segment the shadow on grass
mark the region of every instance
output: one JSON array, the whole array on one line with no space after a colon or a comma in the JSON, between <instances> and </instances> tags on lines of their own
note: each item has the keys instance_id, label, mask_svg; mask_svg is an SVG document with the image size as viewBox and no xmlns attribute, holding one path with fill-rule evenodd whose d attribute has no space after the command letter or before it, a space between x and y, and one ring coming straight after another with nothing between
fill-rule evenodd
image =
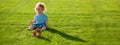
<instances>
[{"instance_id":1,"label":"shadow on grass","mask_svg":"<svg viewBox=\"0 0 120 45\"><path fill-rule=\"evenodd\" d=\"M69 35L65 33L64 33L52 28L50 28L46 30L52 33L55 33L60 35L64 38L74 41L84 42L88 42L80 38Z\"/></svg>"},{"instance_id":2,"label":"shadow on grass","mask_svg":"<svg viewBox=\"0 0 120 45\"><path fill-rule=\"evenodd\" d=\"M48 39L49 38L41 37L37 37L38 39L42 39L48 41L52 41Z\"/></svg>"}]
</instances>

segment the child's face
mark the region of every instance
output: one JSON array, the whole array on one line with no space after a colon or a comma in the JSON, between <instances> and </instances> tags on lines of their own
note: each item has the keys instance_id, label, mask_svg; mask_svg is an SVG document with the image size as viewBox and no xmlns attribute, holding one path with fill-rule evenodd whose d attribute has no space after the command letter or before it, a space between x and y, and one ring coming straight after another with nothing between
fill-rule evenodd
<instances>
[{"instance_id":1,"label":"child's face","mask_svg":"<svg viewBox=\"0 0 120 45\"><path fill-rule=\"evenodd\" d=\"M43 13L44 11L44 9L40 7L38 8L37 9L37 13Z\"/></svg>"}]
</instances>

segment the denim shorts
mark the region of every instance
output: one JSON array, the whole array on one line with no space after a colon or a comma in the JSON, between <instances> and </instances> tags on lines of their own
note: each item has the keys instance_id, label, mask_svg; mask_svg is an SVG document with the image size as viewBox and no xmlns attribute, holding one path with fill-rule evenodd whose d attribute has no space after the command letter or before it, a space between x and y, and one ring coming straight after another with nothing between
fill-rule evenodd
<instances>
[{"instance_id":1,"label":"denim shorts","mask_svg":"<svg viewBox=\"0 0 120 45\"><path fill-rule=\"evenodd\" d=\"M28 29L33 30L37 28L41 28L40 29L44 26L46 26L46 24L44 23L40 24L35 24L31 25Z\"/></svg>"},{"instance_id":2,"label":"denim shorts","mask_svg":"<svg viewBox=\"0 0 120 45\"><path fill-rule=\"evenodd\" d=\"M32 24L37 28L43 28L41 27L46 26L46 24L44 23L40 24Z\"/></svg>"},{"instance_id":3,"label":"denim shorts","mask_svg":"<svg viewBox=\"0 0 120 45\"><path fill-rule=\"evenodd\" d=\"M43 28L41 27L46 26L46 24L44 23L40 24L32 24L37 28Z\"/></svg>"}]
</instances>

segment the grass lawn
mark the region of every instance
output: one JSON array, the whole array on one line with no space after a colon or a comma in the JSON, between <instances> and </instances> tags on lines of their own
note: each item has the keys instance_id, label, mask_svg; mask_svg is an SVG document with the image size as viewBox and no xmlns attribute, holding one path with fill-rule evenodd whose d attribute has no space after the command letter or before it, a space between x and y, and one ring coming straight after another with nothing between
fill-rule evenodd
<instances>
[{"instance_id":1,"label":"grass lawn","mask_svg":"<svg viewBox=\"0 0 120 45\"><path fill-rule=\"evenodd\" d=\"M0 0L0 45L120 45L120 0ZM29 25L28 23L31 19L32 21L35 14L36 14L34 11L34 6L35 6L37 2L43 2L46 4L47 8L46 14L48 15L49 19L49 25L51 28L43 32L43 37L41 38L36 38L32 36L33 31L27 31L26 29Z\"/></svg>"}]
</instances>

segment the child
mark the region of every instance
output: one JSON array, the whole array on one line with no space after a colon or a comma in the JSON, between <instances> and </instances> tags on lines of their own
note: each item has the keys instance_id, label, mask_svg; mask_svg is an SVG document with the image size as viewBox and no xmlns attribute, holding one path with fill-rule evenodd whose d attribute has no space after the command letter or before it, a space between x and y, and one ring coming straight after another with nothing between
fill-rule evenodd
<instances>
[{"instance_id":1,"label":"child","mask_svg":"<svg viewBox=\"0 0 120 45\"><path fill-rule=\"evenodd\" d=\"M27 29L29 30L33 30L37 28L39 28L40 31L42 31L46 29L47 27L48 29L48 18L46 14L44 13L46 8L45 4L40 2L36 4L35 9L36 15L34 16L34 20L30 22L31 26Z\"/></svg>"}]
</instances>

